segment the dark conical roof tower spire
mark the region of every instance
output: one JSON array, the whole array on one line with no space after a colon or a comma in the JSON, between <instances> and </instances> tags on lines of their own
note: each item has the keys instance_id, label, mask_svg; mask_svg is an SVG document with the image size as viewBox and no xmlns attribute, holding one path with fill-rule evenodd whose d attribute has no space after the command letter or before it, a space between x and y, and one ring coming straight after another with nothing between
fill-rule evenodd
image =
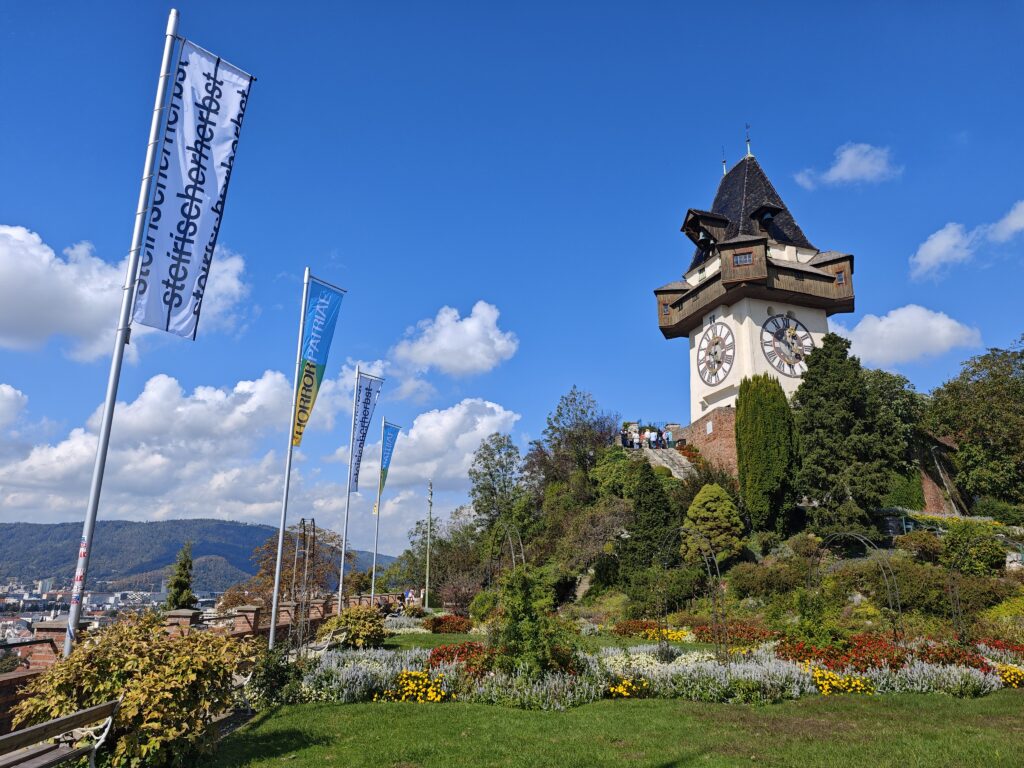
<instances>
[{"instance_id":1,"label":"dark conical roof tower spire","mask_svg":"<svg viewBox=\"0 0 1024 768\"><path fill-rule=\"evenodd\" d=\"M742 236L766 235L775 242L816 250L805 235L754 156L748 153L721 178L710 212L729 221L725 228L724 240ZM696 267L704 260L706 253L698 250L689 269Z\"/></svg>"}]
</instances>

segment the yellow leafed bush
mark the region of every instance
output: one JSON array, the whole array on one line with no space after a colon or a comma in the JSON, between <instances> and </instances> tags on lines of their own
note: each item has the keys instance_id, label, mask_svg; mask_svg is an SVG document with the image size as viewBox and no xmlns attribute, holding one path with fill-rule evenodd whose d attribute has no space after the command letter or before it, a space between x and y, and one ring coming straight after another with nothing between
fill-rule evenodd
<instances>
[{"instance_id":1,"label":"yellow leafed bush","mask_svg":"<svg viewBox=\"0 0 1024 768\"><path fill-rule=\"evenodd\" d=\"M84 635L68 658L60 661L26 686L28 697L14 708L16 728L35 724L121 697L111 739L112 751L106 751L103 758L109 766L181 766L194 764L194 756L212 745L211 721L231 708L234 698L234 675L256 657L256 647L252 641L237 641L222 635L197 631L173 637L164 630L159 614L151 614L118 622L93 634Z\"/></svg>"}]
</instances>

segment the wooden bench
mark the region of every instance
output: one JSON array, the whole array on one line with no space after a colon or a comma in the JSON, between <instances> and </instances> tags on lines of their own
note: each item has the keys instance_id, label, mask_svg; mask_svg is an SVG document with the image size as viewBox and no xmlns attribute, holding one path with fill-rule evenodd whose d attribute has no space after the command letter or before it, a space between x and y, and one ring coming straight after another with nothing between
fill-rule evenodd
<instances>
[{"instance_id":1,"label":"wooden bench","mask_svg":"<svg viewBox=\"0 0 1024 768\"><path fill-rule=\"evenodd\" d=\"M0 737L0 768L48 768L66 763L88 755L90 768L95 768L95 753L103 744L110 731L120 701L111 701L90 708L22 729ZM83 739L88 739L88 744L77 746Z\"/></svg>"}]
</instances>

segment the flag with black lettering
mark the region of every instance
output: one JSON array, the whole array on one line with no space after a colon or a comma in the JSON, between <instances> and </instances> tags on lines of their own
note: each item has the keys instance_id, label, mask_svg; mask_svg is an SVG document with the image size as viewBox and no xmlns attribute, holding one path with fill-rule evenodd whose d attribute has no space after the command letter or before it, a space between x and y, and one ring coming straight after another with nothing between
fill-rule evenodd
<instances>
[{"instance_id":1,"label":"flag with black lettering","mask_svg":"<svg viewBox=\"0 0 1024 768\"><path fill-rule=\"evenodd\" d=\"M151 203L137 281L133 318L137 322L194 340L220 227L237 147L253 77L186 40L180 49L159 152Z\"/></svg>"},{"instance_id":2,"label":"flag with black lettering","mask_svg":"<svg viewBox=\"0 0 1024 768\"><path fill-rule=\"evenodd\" d=\"M358 490L358 484L360 467L367 436L376 402L383 383L383 379L360 372L357 377L355 388L355 410L353 422L352 446L349 467L350 490Z\"/></svg>"},{"instance_id":3,"label":"flag with black lettering","mask_svg":"<svg viewBox=\"0 0 1024 768\"><path fill-rule=\"evenodd\" d=\"M327 359L341 304L345 292L311 277L304 314L302 348L300 354L300 376L295 405L292 432L292 445L299 447L325 373Z\"/></svg>"}]
</instances>

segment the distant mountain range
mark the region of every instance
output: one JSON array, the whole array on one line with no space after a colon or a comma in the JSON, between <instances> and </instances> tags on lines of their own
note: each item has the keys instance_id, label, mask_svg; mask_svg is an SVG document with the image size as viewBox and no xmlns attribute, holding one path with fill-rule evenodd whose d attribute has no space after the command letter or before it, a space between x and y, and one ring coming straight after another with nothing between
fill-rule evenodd
<instances>
[{"instance_id":1,"label":"distant mountain range","mask_svg":"<svg viewBox=\"0 0 1024 768\"><path fill-rule=\"evenodd\" d=\"M114 582L118 588L148 590L157 587L185 541L193 541L194 573L193 588L199 591L220 591L255 574L252 551L278 532L270 526L211 519L181 519L150 522L97 521L88 577L91 585L99 581ZM37 524L33 523L0 523L0 579L14 576L32 580L54 577L57 585L70 583L75 571L77 547L81 537L82 523ZM372 561L372 553L356 550L356 570L368 570ZM378 566L386 566L394 561L394 557L378 554Z\"/></svg>"}]
</instances>

